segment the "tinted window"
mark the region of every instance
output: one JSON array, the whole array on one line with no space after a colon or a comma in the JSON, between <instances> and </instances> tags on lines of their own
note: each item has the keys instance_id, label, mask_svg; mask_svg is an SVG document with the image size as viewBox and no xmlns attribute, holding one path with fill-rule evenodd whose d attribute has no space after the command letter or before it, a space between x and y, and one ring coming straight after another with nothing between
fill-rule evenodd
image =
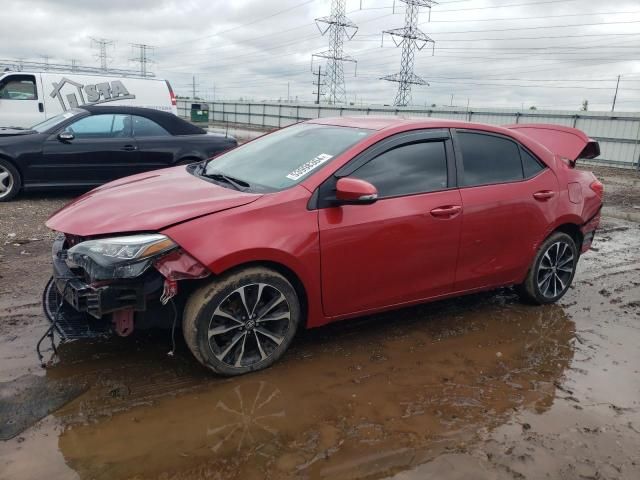
<instances>
[{"instance_id":1,"label":"tinted window","mask_svg":"<svg viewBox=\"0 0 640 480\"><path fill-rule=\"evenodd\" d=\"M525 178L529 178L535 176L539 172L545 168L538 159L525 150L521 148L521 154Z\"/></svg>"},{"instance_id":2,"label":"tinted window","mask_svg":"<svg viewBox=\"0 0 640 480\"><path fill-rule=\"evenodd\" d=\"M459 132L458 137L462 152L464 168L464 174L463 185L468 186L510 182L523 179L523 174L519 148L515 142L495 136L480 134Z\"/></svg>"},{"instance_id":3,"label":"tinted window","mask_svg":"<svg viewBox=\"0 0 640 480\"><path fill-rule=\"evenodd\" d=\"M145 117L133 116L133 122L134 136L138 137L153 136L168 136L169 134L166 130L155 122Z\"/></svg>"},{"instance_id":4,"label":"tinted window","mask_svg":"<svg viewBox=\"0 0 640 480\"><path fill-rule=\"evenodd\" d=\"M445 146L443 141L418 143L397 147L375 158L355 171L352 176L369 182L377 188L380 197L386 197L413 194L441 190L447 187L447 172Z\"/></svg>"},{"instance_id":5,"label":"tinted window","mask_svg":"<svg viewBox=\"0 0 640 480\"><path fill-rule=\"evenodd\" d=\"M37 100L37 94L35 82L35 77L28 75L12 75L4 80L4 81L0 86L0 99L7 100Z\"/></svg>"},{"instance_id":6,"label":"tinted window","mask_svg":"<svg viewBox=\"0 0 640 480\"><path fill-rule=\"evenodd\" d=\"M106 114L102 115L96 115L85 117L73 123L65 128L65 132L73 133L76 138L102 138L129 137L131 134L131 120L129 115L117 115Z\"/></svg>"}]
</instances>

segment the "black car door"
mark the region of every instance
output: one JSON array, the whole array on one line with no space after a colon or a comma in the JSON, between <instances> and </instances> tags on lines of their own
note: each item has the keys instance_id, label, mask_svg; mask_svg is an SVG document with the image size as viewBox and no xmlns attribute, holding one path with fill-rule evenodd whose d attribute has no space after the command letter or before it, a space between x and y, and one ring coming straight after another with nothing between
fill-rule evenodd
<instances>
[{"instance_id":1,"label":"black car door","mask_svg":"<svg viewBox=\"0 0 640 480\"><path fill-rule=\"evenodd\" d=\"M148 170L167 167L173 165L176 159L176 156L185 141L172 135L164 128L149 118L133 115L132 117L133 133L138 145L140 153L140 168Z\"/></svg>"},{"instance_id":2,"label":"black car door","mask_svg":"<svg viewBox=\"0 0 640 480\"><path fill-rule=\"evenodd\" d=\"M49 172L48 177L50 183L77 185L91 185L100 184L138 172L140 156L137 143L132 135L131 116L122 114L100 114L84 117L69 125L59 132L50 136L43 144L42 166Z\"/></svg>"}]
</instances>

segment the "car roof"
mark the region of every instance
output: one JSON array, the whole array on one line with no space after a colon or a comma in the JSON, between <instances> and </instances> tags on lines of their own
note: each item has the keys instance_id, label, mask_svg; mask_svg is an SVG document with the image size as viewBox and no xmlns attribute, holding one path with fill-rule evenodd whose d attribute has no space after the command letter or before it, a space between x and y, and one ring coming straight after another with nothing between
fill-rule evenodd
<instances>
[{"instance_id":1,"label":"car roof","mask_svg":"<svg viewBox=\"0 0 640 480\"><path fill-rule=\"evenodd\" d=\"M158 110L140 107L122 106L83 105L78 107L94 115L101 114L111 114L134 115L145 117L155 122L161 126L172 135L183 135L206 134L205 130L190 123L171 113Z\"/></svg>"},{"instance_id":2,"label":"car roof","mask_svg":"<svg viewBox=\"0 0 640 480\"><path fill-rule=\"evenodd\" d=\"M483 130L513 136L513 133L502 127L498 126L458 120L452 120L428 117L415 117L391 115L373 115L369 116L350 116L313 119L306 122L309 123L367 129L379 131L389 129L403 128L408 130L416 128L465 128Z\"/></svg>"}]
</instances>

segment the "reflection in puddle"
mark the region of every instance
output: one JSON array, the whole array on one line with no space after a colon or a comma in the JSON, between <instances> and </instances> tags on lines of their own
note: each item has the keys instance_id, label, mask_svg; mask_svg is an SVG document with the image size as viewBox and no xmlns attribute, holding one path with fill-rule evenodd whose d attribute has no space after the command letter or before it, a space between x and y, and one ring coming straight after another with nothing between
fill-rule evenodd
<instances>
[{"instance_id":1,"label":"reflection in puddle","mask_svg":"<svg viewBox=\"0 0 640 480\"><path fill-rule=\"evenodd\" d=\"M278 429L268 424L275 419L282 419L286 416L284 406L278 400L281 395L280 390L262 381L255 383L243 383L236 386L233 390L234 396L229 400L220 399L216 406L228 422L220 426L207 428L207 437L211 437L218 442L210 448L214 453L218 453L225 443L237 452L241 452L244 446L263 445L272 439L278 434Z\"/></svg>"},{"instance_id":2,"label":"reflection in puddle","mask_svg":"<svg viewBox=\"0 0 640 480\"><path fill-rule=\"evenodd\" d=\"M289 354L272 369L236 379L212 378L184 354L172 360L143 345L135 352L106 353L107 345L72 368L72 358L51 371L50 375L81 375L92 379L93 389L56 414L67 427L59 439L59 447L68 465L83 478L273 478L300 475L316 478L377 478L427 461L445 449L455 449L485 429L491 429L505 422L517 407L546 411L554 400L556 384L573 357L574 325L559 306L533 307L518 304L511 296L485 294L429 305L336 325L302 334ZM113 399L108 393L116 385L127 394Z\"/></svg>"}]
</instances>

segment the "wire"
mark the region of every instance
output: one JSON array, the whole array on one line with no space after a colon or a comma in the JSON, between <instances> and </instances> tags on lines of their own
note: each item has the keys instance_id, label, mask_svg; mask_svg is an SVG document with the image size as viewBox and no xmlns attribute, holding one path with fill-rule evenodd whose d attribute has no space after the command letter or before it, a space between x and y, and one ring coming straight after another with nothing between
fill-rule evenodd
<instances>
[{"instance_id":1,"label":"wire","mask_svg":"<svg viewBox=\"0 0 640 480\"><path fill-rule=\"evenodd\" d=\"M234 31L244 27L256 24L268 19L293 10L314 2L316 0L308 0L295 6L284 9L273 13L267 16L257 19L253 21L241 24L229 29L218 32L205 36L181 42L175 43L172 46L180 45L188 43L194 43L194 42L214 37ZM171 48L170 46L164 48Z\"/></svg>"}]
</instances>

